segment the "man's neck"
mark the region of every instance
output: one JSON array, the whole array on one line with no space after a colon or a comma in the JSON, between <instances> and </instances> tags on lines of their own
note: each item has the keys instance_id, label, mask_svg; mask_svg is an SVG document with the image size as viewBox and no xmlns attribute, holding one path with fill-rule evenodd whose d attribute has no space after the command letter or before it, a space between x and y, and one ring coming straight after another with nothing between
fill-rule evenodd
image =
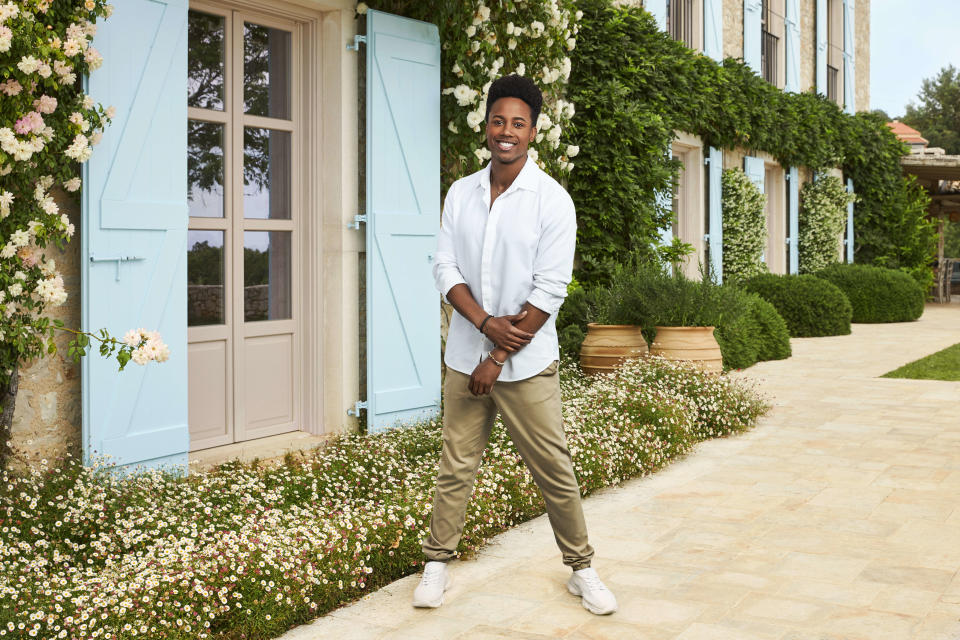
<instances>
[{"instance_id":1,"label":"man's neck","mask_svg":"<svg viewBox=\"0 0 960 640\"><path fill-rule=\"evenodd\" d=\"M522 170L527 158L508 164L501 163L495 159L491 161L490 172L490 176L491 186L495 185L499 187L504 191L510 186Z\"/></svg>"}]
</instances>

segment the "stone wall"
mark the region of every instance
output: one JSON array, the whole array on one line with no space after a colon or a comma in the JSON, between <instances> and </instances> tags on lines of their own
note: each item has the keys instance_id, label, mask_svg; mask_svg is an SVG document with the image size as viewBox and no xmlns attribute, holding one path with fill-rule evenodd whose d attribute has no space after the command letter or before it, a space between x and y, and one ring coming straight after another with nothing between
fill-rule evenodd
<instances>
[{"instance_id":1,"label":"stone wall","mask_svg":"<svg viewBox=\"0 0 960 640\"><path fill-rule=\"evenodd\" d=\"M857 0L856 4L855 29L855 55L856 73L855 82L856 88L855 105L857 111L870 111L870 17L871 5L870 0Z\"/></svg>"},{"instance_id":2,"label":"stone wall","mask_svg":"<svg viewBox=\"0 0 960 640\"><path fill-rule=\"evenodd\" d=\"M725 58L735 58L739 59L743 57L743 27L744 5L743 0L723 0L723 49Z\"/></svg>"},{"instance_id":3,"label":"stone wall","mask_svg":"<svg viewBox=\"0 0 960 640\"><path fill-rule=\"evenodd\" d=\"M79 457L81 453L81 406L80 365L67 356L67 344L72 336L62 331L56 339L59 350L57 354L46 356L21 366L19 387L12 427L12 445L18 453L11 466L21 468L31 461L62 456L68 452L73 456ZM67 327L78 327L81 321L80 276L80 203L71 200L69 194L54 188L51 193L63 213L68 214L78 232L62 252L48 247L46 255L55 260L63 277L68 299L62 306L50 310L49 316L62 320Z\"/></svg>"}]
</instances>

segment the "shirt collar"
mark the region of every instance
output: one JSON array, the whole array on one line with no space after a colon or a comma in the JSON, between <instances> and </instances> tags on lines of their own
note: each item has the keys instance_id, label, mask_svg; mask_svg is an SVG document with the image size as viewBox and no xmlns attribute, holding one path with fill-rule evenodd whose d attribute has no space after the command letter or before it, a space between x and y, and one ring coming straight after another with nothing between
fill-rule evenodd
<instances>
[{"instance_id":1,"label":"shirt collar","mask_svg":"<svg viewBox=\"0 0 960 640\"><path fill-rule=\"evenodd\" d=\"M502 195L509 193L516 189L525 189L531 191L536 191L538 186L538 178L537 174L539 169L533 159L527 157L521 170L509 188ZM486 193L490 193L490 175L492 162L489 161L481 172L478 187L483 189Z\"/></svg>"}]
</instances>

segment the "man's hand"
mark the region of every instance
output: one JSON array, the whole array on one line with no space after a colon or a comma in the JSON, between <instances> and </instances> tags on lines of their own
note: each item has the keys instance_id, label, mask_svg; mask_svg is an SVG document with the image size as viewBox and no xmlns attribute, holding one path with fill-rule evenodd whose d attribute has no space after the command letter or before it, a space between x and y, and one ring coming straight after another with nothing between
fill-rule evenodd
<instances>
[{"instance_id":1,"label":"man's hand","mask_svg":"<svg viewBox=\"0 0 960 640\"><path fill-rule=\"evenodd\" d=\"M524 310L517 314L489 318L484 326L484 334L496 345L509 352L516 352L528 344L533 338L535 334L518 328L513 324L519 321L527 315L528 311Z\"/></svg>"},{"instance_id":2,"label":"man's hand","mask_svg":"<svg viewBox=\"0 0 960 640\"><path fill-rule=\"evenodd\" d=\"M486 357L473 371L469 379L468 387L472 394L476 396L489 394L501 372L502 368Z\"/></svg>"}]
</instances>

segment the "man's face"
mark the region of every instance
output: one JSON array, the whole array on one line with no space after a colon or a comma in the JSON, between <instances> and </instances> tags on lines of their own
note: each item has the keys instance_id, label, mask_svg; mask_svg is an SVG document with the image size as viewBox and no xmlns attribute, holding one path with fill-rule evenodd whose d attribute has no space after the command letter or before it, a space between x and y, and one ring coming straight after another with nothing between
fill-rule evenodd
<instances>
[{"instance_id":1,"label":"man's face","mask_svg":"<svg viewBox=\"0 0 960 640\"><path fill-rule=\"evenodd\" d=\"M536 135L535 123L531 122L531 108L523 100L513 97L505 97L499 99L491 106L489 118L486 124L487 145L494 159L504 164L510 164L526 157L529 144L533 141Z\"/></svg>"}]
</instances>

